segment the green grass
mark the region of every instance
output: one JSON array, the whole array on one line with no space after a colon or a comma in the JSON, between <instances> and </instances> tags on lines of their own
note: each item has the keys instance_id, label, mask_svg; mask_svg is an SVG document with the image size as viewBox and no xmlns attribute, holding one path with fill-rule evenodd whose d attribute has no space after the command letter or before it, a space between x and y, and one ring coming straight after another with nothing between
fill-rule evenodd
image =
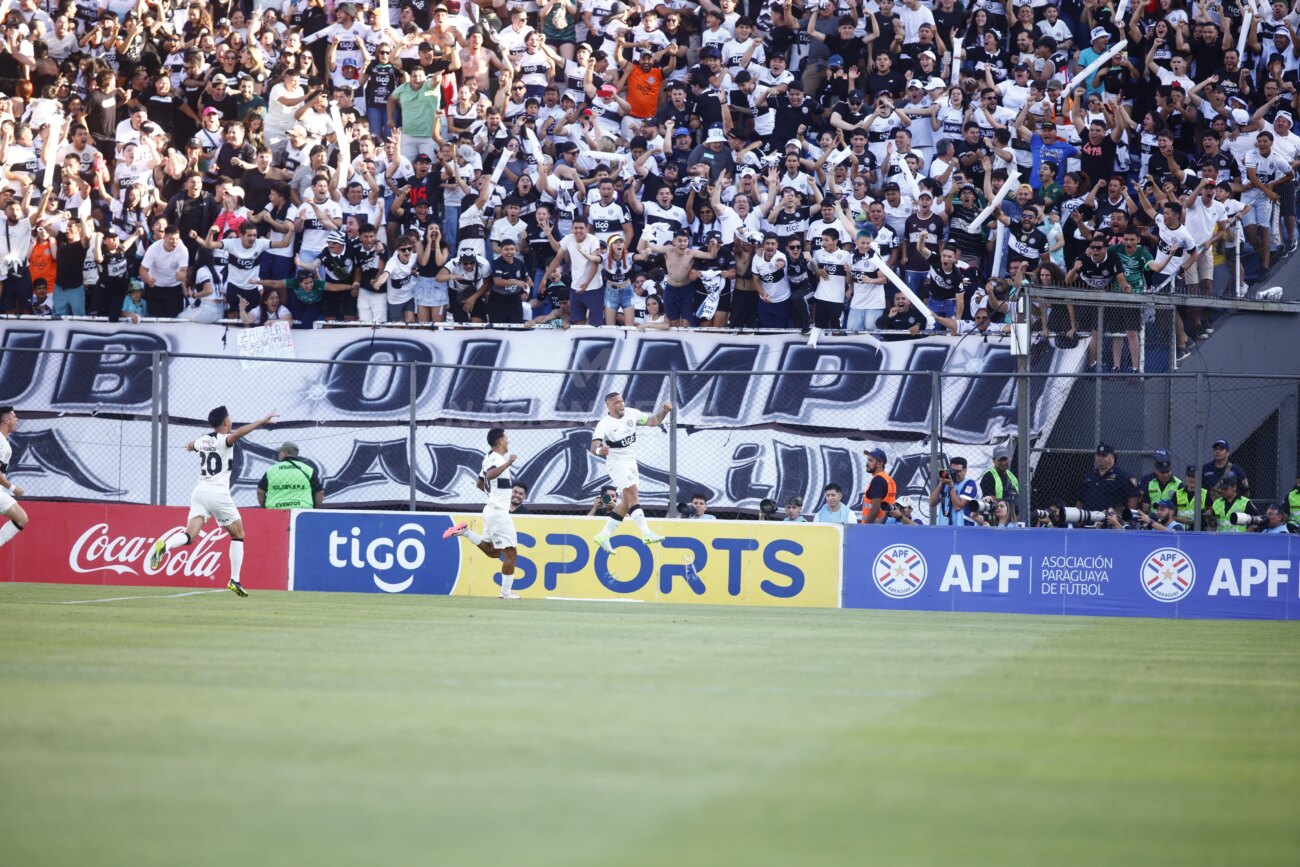
<instances>
[{"instance_id":1,"label":"green grass","mask_svg":"<svg viewBox=\"0 0 1300 867\"><path fill-rule=\"evenodd\" d=\"M69 605L65 601L178 591L0 584L0 865L43 865L592 865L1234 865L1300 864L1300 644L1294 624L781 610L306 594L205 595Z\"/></svg>"}]
</instances>

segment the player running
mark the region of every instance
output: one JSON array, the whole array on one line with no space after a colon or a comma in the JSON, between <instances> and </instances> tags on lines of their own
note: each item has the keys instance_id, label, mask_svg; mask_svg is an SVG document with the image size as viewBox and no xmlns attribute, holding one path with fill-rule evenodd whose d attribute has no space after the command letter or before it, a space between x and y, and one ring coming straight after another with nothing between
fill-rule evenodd
<instances>
[{"instance_id":1,"label":"player running","mask_svg":"<svg viewBox=\"0 0 1300 867\"><path fill-rule=\"evenodd\" d=\"M477 487L486 493L488 500L483 510L484 529L482 535L469 529L466 522L458 523L444 532L443 537L463 536L490 558L502 560L500 599L520 599L518 595L512 592L517 551L516 530L510 514L510 504L513 486L510 468L517 460L517 455L507 453L509 447L508 436L503 428L493 428L488 431L487 438L490 450L483 459L481 472L476 481Z\"/></svg>"},{"instance_id":2,"label":"player running","mask_svg":"<svg viewBox=\"0 0 1300 867\"><path fill-rule=\"evenodd\" d=\"M0 528L0 546L4 545L27 526L28 517L24 509L15 500L24 494L24 489L7 479L8 464L12 457L12 447L8 438L18 426L18 415L12 406L0 406L0 514L10 519Z\"/></svg>"},{"instance_id":3,"label":"player running","mask_svg":"<svg viewBox=\"0 0 1300 867\"><path fill-rule=\"evenodd\" d=\"M649 529L644 513L639 504L638 483L638 467L633 450L638 426L659 426L673 407L666 400L659 411L652 416L636 409L628 409L621 394L613 392L605 397L607 413L596 425L590 450L598 456L605 458L606 468L612 484L620 490L620 500L611 512L603 529L593 540L608 553L614 553L609 541L621 521L629 514L641 531L643 540L648 544L659 543L663 538Z\"/></svg>"},{"instance_id":4,"label":"player running","mask_svg":"<svg viewBox=\"0 0 1300 867\"><path fill-rule=\"evenodd\" d=\"M166 554L175 549L191 544L200 532L209 517L214 517L218 524L231 536L230 547L231 577L226 588L243 598L248 595L239 581L244 552L244 536L241 517L230 494L230 479L235 443L253 431L273 421L278 415L274 411L257 421L232 430L232 422L226 407L222 406L211 411L207 418L214 431L186 444L186 450L198 453L200 460L199 480L192 494L190 510L186 529L156 540L149 553L149 568L155 571L159 569Z\"/></svg>"}]
</instances>

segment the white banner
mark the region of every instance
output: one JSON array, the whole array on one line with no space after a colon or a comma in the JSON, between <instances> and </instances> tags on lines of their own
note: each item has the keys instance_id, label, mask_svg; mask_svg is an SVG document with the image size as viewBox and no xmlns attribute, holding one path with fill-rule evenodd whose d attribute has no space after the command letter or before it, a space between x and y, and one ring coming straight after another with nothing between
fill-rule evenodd
<instances>
[{"instance_id":1,"label":"white banner","mask_svg":"<svg viewBox=\"0 0 1300 867\"><path fill-rule=\"evenodd\" d=\"M336 329L293 333L294 360L267 361L245 370L239 339L246 331L199 325L113 327L93 323L14 324L2 332L5 349L0 355L0 401L24 411L10 472L35 496L147 502L153 463L150 443L155 359L165 371L168 425L167 503L186 504L195 474L183 443L205 432L208 411L225 404L238 424L278 409L281 422L245 441L236 486L238 503L254 503L253 488L281 442L292 439L321 468L330 504L406 503L413 473L420 504L465 507L482 502L471 486L490 426L507 428L533 503L557 507L589 503L604 478L599 462L585 453L606 392L621 390L630 405L652 411L667 398L676 403L678 498L702 490L718 508L755 508L760 500L802 496L809 512L820 502L823 485L837 481L855 501L864 487L863 449L879 446L887 452L902 494L925 493L935 371L940 385L940 452L967 457L974 471L987 466L992 445L1015 436L1015 364L1005 339L931 337L885 344L866 336L822 337L816 348L797 337L580 329L526 333L476 330L432 333L385 329ZM670 438L666 427L643 432L637 445L646 500L666 506ZM1035 431L1049 430L1069 393L1069 381L1036 381ZM1084 365L1084 347L1063 351L1043 342L1033 350L1032 369L1044 373L1075 373ZM408 443L412 406L416 425L414 469ZM671 396L668 370L676 370L677 394Z\"/></svg>"}]
</instances>

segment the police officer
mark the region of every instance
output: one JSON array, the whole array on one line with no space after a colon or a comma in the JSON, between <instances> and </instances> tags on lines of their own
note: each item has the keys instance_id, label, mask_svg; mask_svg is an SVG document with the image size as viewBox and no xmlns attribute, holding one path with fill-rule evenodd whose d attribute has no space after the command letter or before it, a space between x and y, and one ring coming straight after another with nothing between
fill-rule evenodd
<instances>
[{"instance_id":1,"label":"police officer","mask_svg":"<svg viewBox=\"0 0 1300 867\"><path fill-rule=\"evenodd\" d=\"M1084 476L1076 504L1076 508L1097 511L1113 510L1117 512L1125 508L1136 509L1139 501L1137 482L1133 476L1117 467L1114 449L1108 444L1102 443L1097 446L1095 454L1095 469Z\"/></svg>"},{"instance_id":2,"label":"police officer","mask_svg":"<svg viewBox=\"0 0 1300 867\"><path fill-rule=\"evenodd\" d=\"M316 468L298 459L299 447L290 441L280 447L277 458L278 462L267 470L258 484L258 504L265 508L288 509L320 508L323 504L324 492Z\"/></svg>"},{"instance_id":3,"label":"police officer","mask_svg":"<svg viewBox=\"0 0 1300 867\"><path fill-rule=\"evenodd\" d=\"M1153 454L1154 472L1143 476L1139 481L1139 491L1150 503L1155 504L1167 499L1176 502L1178 492L1184 488L1184 484L1172 474L1172 457L1167 449L1156 449Z\"/></svg>"},{"instance_id":4,"label":"police officer","mask_svg":"<svg viewBox=\"0 0 1300 867\"><path fill-rule=\"evenodd\" d=\"M1234 524L1230 517L1238 512L1254 516L1259 513L1247 497L1240 492L1238 480L1234 474L1228 473L1221 477L1216 488L1218 495L1214 501L1210 511L1214 517L1216 532L1245 532L1249 528Z\"/></svg>"},{"instance_id":5,"label":"police officer","mask_svg":"<svg viewBox=\"0 0 1300 867\"><path fill-rule=\"evenodd\" d=\"M888 461L886 454L880 447L863 452L867 455L866 470L872 477L864 494L863 501L862 524L885 523L891 505L897 500L897 487L894 479L884 471Z\"/></svg>"},{"instance_id":6,"label":"police officer","mask_svg":"<svg viewBox=\"0 0 1300 867\"><path fill-rule=\"evenodd\" d=\"M1011 450L1005 445L997 445L993 452L993 467L984 473L980 481L980 492L983 497L991 497L998 501L1004 499L1014 501L1018 496L1018 479L1010 469Z\"/></svg>"},{"instance_id":7,"label":"police officer","mask_svg":"<svg viewBox=\"0 0 1300 867\"><path fill-rule=\"evenodd\" d=\"M1195 515L1199 509L1203 514L1203 521L1207 510L1208 493L1203 489L1198 489L1197 468L1193 465L1187 465L1182 487L1175 493L1174 498L1177 520L1187 528L1195 527Z\"/></svg>"},{"instance_id":8,"label":"police officer","mask_svg":"<svg viewBox=\"0 0 1300 867\"><path fill-rule=\"evenodd\" d=\"M1214 457L1211 461L1203 465L1201 473L1201 481L1205 490L1213 492L1217 489L1219 480L1231 472L1236 478L1241 496L1249 496L1249 483L1244 470L1230 461L1231 450L1227 441L1222 438L1214 442L1212 446Z\"/></svg>"}]
</instances>

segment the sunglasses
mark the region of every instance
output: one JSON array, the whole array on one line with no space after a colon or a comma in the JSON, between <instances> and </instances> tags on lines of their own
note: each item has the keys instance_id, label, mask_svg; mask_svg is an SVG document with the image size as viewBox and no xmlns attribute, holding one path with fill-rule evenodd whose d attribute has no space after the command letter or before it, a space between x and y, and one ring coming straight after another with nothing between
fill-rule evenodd
<instances>
[{"instance_id":1,"label":"sunglasses","mask_svg":"<svg viewBox=\"0 0 1300 867\"><path fill-rule=\"evenodd\" d=\"M397 248L397 252L413 252L414 247L408 246L405 246Z\"/></svg>"}]
</instances>

